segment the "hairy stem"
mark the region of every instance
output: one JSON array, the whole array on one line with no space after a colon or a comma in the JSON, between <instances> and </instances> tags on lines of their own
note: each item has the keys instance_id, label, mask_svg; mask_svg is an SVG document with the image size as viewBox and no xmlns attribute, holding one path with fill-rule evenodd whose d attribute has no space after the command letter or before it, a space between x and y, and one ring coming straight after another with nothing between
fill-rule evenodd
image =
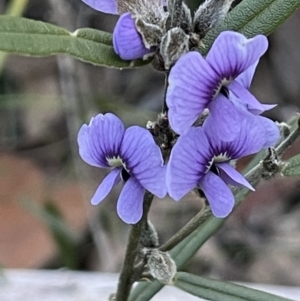
<instances>
[{"instance_id":1,"label":"hairy stem","mask_svg":"<svg viewBox=\"0 0 300 301\"><path fill-rule=\"evenodd\" d=\"M164 251L169 251L190 234L195 230L208 219L211 215L211 211L209 206L204 206L200 212L195 216L180 230L172 237L165 243L159 247L159 250Z\"/></svg>"},{"instance_id":2,"label":"hairy stem","mask_svg":"<svg viewBox=\"0 0 300 301\"><path fill-rule=\"evenodd\" d=\"M126 251L122 269L119 278L119 282L116 295L115 297L115 301L124 301L128 300L131 288L134 281L134 265L135 261L138 251L138 247L140 238L143 228L144 224L147 222L147 218L150 207L153 197L152 193L146 192L144 199L143 215L140 221L136 224L132 226L130 232Z\"/></svg>"}]
</instances>

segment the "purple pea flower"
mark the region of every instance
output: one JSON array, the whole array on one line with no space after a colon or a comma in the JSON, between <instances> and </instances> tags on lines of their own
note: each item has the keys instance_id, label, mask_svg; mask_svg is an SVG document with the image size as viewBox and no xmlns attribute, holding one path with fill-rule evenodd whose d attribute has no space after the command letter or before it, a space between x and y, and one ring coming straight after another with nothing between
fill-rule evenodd
<instances>
[{"instance_id":1,"label":"purple pea flower","mask_svg":"<svg viewBox=\"0 0 300 301\"><path fill-rule=\"evenodd\" d=\"M78 134L79 153L82 159L90 165L102 168L111 168L110 172L101 183L91 200L92 204L97 205L107 196L113 187L123 180L125 183L118 200L117 207L117 212L120 218L125 222L129 224L137 223L141 219L143 211L143 199L146 189L161 199L167 192L165 181L165 169L160 149L155 143L152 136L146 129L136 126L132 126L125 130L124 126L120 119L111 113L108 113L104 115L100 114L92 118L89 125L83 125Z\"/></svg>"},{"instance_id":2,"label":"purple pea flower","mask_svg":"<svg viewBox=\"0 0 300 301\"><path fill-rule=\"evenodd\" d=\"M158 0L125 0L121 1L113 0L81 0L85 3L96 10L106 13L111 14L121 15L115 27L113 34L113 46L116 53L124 60L132 60L146 57L150 54L154 53L155 45L148 44L136 24L137 24L138 20L143 19L146 24L156 26L156 22L160 22L165 19L167 15L162 7L166 5L166 1Z\"/></svg>"},{"instance_id":3,"label":"purple pea flower","mask_svg":"<svg viewBox=\"0 0 300 301\"><path fill-rule=\"evenodd\" d=\"M180 200L183 196L196 187L202 189L210 205L213 214L217 217L221 218L225 217L232 211L234 204L234 197L227 184L237 186L241 185L250 189L254 190L245 178L230 165L230 160L237 159L247 155L255 153L275 142L279 136L279 131L270 125L271 121L264 117L252 115L248 112L244 112L241 122L238 136L230 142L226 142L219 139L216 134L214 125L216 121L210 115L202 127L193 127L185 134L179 137L177 142L173 148L171 154L167 167L166 181L169 194L174 200Z\"/></svg>"},{"instance_id":4,"label":"purple pea flower","mask_svg":"<svg viewBox=\"0 0 300 301\"><path fill-rule=\"evenodd\" d=\"M256 67L260 57L266 52L268 45L267 37L260 35L248 39L239 33L229 31L225 31L218 36L205 59L197 51L190 52L181 57L170 72L169 81L169 87L167 93L167 104L169 108L169 119L171 126L175 132L182 134L186 133L206 107L209 108L211 114L218 124L219 130L219 138L225 141L229 141L235 138L238 134L242 116L239 113L240 109L244 108L255 114L259 114L266 110L275 107L260 104L252 94L248 90ZM221 97L224 95L228 97Z\"/></svg>"}]
</instances>

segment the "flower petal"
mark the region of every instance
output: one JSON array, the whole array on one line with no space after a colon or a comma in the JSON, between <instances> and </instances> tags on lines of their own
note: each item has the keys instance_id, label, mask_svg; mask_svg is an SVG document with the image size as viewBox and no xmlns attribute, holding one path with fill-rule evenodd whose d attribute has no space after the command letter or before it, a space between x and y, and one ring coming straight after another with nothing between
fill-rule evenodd
<instances>
[{"instance_id":1,"label":"flower petal","mask_svg":"<svg viewBox=\"0 0 300 301\"><path fill-rule=\"evenodd\" d=\"M204 177L199 183L199 184L205 195L210 205L213 215L219 218L223 218L229 215L232 210L234 206L234 199L233 195L231 191L225 183L216 175L212 172L208 172Z\"/></svg>"},{"instance_id":2,"label":"flower petal","mask_svg":"<svg viewBox=\"0 0 300 301\"><path fill-rule=\"evenodd\" d=\"M99 11L102 12L110 14L118 14L117 9L117 0L82 0L84 3L88 5L94 9Z\"/></svg>"},{"instance_id":3,"label":"flower petal","mask_svg":"<svg viewBox=\"0 0 300 301\"><path fill-rule=\"evenodd\" d=\"M163 165L163 161L161 152L158 146L156 145L152 136L147 130L138 126L132 126L125 131L124 137L121 148L121 157L126 166L126 167L130 174L132 176L146 189L155 195L161 198L166 195L167 191L165 180L165 168Z\"/></svg>"},{"instance_id":4,"label":"flower petal","mask_svg":"<svg viewBox=\"0 0 300 301\"><path fill-rule=\"evenodd\" d=\"M235 80L228 85L228 87L233 94L237 97L237 100L245 106L246 106L247 110L254 114L258 115L262 113L266 110L268 110L276 106L277 105L263 105L245 88L244 88L242 84Z\"/></svg>"},{"instance_id":5,"label":"flower petal","mask_svg":"<svg viewBox=\"0 0 300 301\"><path fill-rule=\"evenodd\" d=\"M259 116L259 120L261 123L265 131L265 142L263 148L268 148L274 146L277 141L279 140L280 136L280 132L278 126L273 121L268 118L261 116Z\"/></svg>"},{"instance_id":6,"label":"flower petal","mask_svg":"<svg viewBox=\"0 0 300 301\"><path fill-rule=\"evenodd\" d=\"M136 29L135 22L130 13L124 13L119 19L114 30L113 35L113 46L116 53L124 60L132 60L141 58L145 55L150 53L151 51L145 47L141 36Z\"/></svg>"},{"instance_id":7,"label":"flower petal","mask_svg":"<svg viewBox=\"0 0 300 301\"><path fill-rule=\"evenodd\" d=\"M264 125L260 120L261 116L256 116L245 110L240 109L239 112L241 115L240 123L239 125L240 129L239 133L234 140L227 142L223 141L219 139L215 132L214 118L207 118L203 126L205 132L209 140L212 150L213 148L214 155L226 154L231 159L237 159L247 155L255 153L261 150L264 146L267 140Z\"/></svg>"},{"instance_id":8,"label":"flower petal","mask_svg":"<svg viewBox=\"0 0 300 301\"><path fill-rule=\"evenodd\" d=\"M183 134L186 133L212 99L214 91L218 84L218 79L212 69L198 52L189 52L181 57L171 70L169 77L169 84L167 92L166 101L169 109L168 114L170 124L173 130L179 134Z\"/></svg>"},{"instance_id":9,"label":"flower petal","mask_svg":"<svg viewBox=\"0 0 300 301\"><path fill-rule=\"evenodd\" d=\"M91 200L91 202L93 205L97 205L109 194L113 187L119 183L121 179L120 177L120 173L122 168L115 168L106 176L97 189L94 195Z\"/></svg>"},{"instance_id":10,"label":"flower petal","mask_svg":"<svg viewBox=\"0 0 300 301\"><path fill-rule=\"evenodd\" d=\"M244 88L249 89L255 72L257 66L259 62L259 60L258 59L255 63L250 66L247 70L243 72L237 77L236 76L236 81L238 81Z\"/></svg>"},{"instance_id":11,"label":"flower petal","mask_svg":"<svg viewBox=\"0 0 300 301\"><path fill-rule=\"evenodd\" d=\"M143 201L145 190L133 177L130 177L125 184L122 190L117 203L117 212L119 216L125 223L130 224L134 224L138 222L141 218L143 213Z\"/></svg>"},{"instance_id":12,"label":"flower petal","mask_svg":"<svg viewBox=\"0 0 300 301\"><path fill-rule=\"evenodd\" d=\"M259 59L266 51L268 47L268 41L266 37L262 35L258 35L250 39L248 39L240 33L229 31L223 31L217 38L213 44L211 49L208 54L206 58L207 62L210 64L221 78L228 78L228 79L237 77L240 74L245 71Z\"/></svg>"},{"instance_id":13,"label":"flower petal","mask_svg":"<svg viewBox=\"0 0 300 301\"><path fill-rule=\"evenodd\" d=\"M266 137L266 133L264 128L264 124L260 122L260 116L256 116L249 113L248 114L244 114L244 118L240 126L241 129L239 135L236 139L231 142L229 142L227 148L228 148L231 159L236 159L241 157L259 152L265 146L267 138Z\"/></svg>"},{"instance_id":14,"label":"flower petal","mask_svg":"<svg viewBox=\"0 0 300 301\"><path fill-rule=\"evenodd\" d=\"M125 131L124 126L121 120L117 117L110 113L104 114L98 114L96 117L92 118L89 125L83 125L79 131L77 140L79 145L79 153L82 159L87 163L93 166L102 167L109 167L107 162L107 158L117 157L119 155L119 151L124 132Z\"/></svg>"},{"instance_id":15,"label":"flower petal","mask_svg":"<svg viewBox=\"0 0 300 301\"><path fill-rule=\"evenodd\" d=\"M178 201L191 190L196 187L198 183L204 175L210 160L212 159L212 155L210 153L210 146L206 136L202 128L194 128L194 127L189 130L187 134L180 136L172 150L167 167L167 171L166 180L169 194L174 200Z\"/></svg>"},{"instance_id":16,"label":"flower petal","mask_svg":"<svg viewBox=\"0 0 300 301\"><path fill-rule=\"evenodd\" d=\"M239 133L242 116L239 109L236 108L232 102L227 99L224 95L220 94L219 93L218 97L209 104L210 115L205 122L209 122L209 119L213 119L213 122L211 122L211 126L214 130L216 135L223 141L231 141L236 138Z\"/></svg>"},{"instance_id":17,"label":"flower petal","mask_svg":"<svg viewBox=\"0 0 300 301\"><path fill-rule=\"evenodd\" d=\"M244 177L243 175L242 175L237 171L231 165L227 163L216 163L215 165L217 166L220 172L220 178L227 184L229 184L235 186L241 186L241 185L253 191L255 191L255 190L251 185Z\"/></svg>"}]
</instances>

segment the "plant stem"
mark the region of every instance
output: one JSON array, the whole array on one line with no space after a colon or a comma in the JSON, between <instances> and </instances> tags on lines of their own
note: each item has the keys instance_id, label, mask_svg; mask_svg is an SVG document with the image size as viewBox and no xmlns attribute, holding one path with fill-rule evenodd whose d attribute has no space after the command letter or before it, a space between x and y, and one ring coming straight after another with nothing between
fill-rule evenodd
<instances>
[{"instance_id":1,"label":"plant stem","mask_svg":"<svg viewBox=\"0 0 300 301\"><path fill-rule=\"evenodd\" d=\"M172 237L165 243L159 247L159 250L164 251L169 251L196 229L208 219L211 215L211 211L209 206L204 206L200 212L195 216L180 230Z\"/></svg>"},{"instance_id":2,"label":"plant stem","mask_svg":"<svg viewBox=\"0 0 300 301\"><path fill-rule=\"evenodd\" d=\"M153 197L152 193L146 192L144 199L143 215L140 221L136 224L131 226L130 234L129 235L127 247L124 260L122 269L119 278L119 282L117 292L115 297L115 301L124 301L128 300L131 288L134 281L133 277L134 267L135 260L138 252L138 247L140 238L144 224L147 222L147 218L150 207Z\"/></svg>"}]
</instances>

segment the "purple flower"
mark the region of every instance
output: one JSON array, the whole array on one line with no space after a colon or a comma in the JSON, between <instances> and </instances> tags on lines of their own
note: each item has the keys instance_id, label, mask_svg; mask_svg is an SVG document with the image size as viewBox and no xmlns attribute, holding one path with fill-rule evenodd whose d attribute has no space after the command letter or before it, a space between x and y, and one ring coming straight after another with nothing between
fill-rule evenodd
<instances>
[{"instance_id":1,"label":"purple flower","mask_svg":"<svg viewBox=\"0 0 300 301\"><path fill-rule=\"evenodd\" d=\"M146 189L161 199L167 192L165 181L165 170L161 153L159 148L155 143L152 136L147 130L137 126L132 126L125 130L124 126L120 119L112 114L108 113L104 115L100 114L92 118L89 125L83 125L80 130L78 135L79 153L83 160L90 165L102 168L111 168L110 172L101 183L91 200L92 204L96 205L102 201L109 193L113 187L123 180L125 183L118 200L117 207L118 214L123 221L129 224L133 224L138 222L142 216L143 208L143 199Z\"/></svg>"},{"instance_id":2,"label":"purple flower","mask_svg":"<svg viewBox=\"0 0 300 301\"><path fill-rule=\"evenodd\" d=\"M146 55L151 53L151 50L146 48L142 39L142 38L135 25L135 21L130 13L124 13L119 19L115 27L113 35L113 46L115 51L122 59L127 60L132 60L142 58Z\"/></svg>"},{"instance_id":3,"label":"purple flower","mask_svg":"<svg viewBox=\"0 0 300 301\"><path fill-rule=\"evenodd\" d=\"M252 94L248 91L259 58L266 52L268 45L267 37L260 35L248 39L241 34L235 32L225 31L220 34L213 44L205 60L198 52L190 52L180 58L171 71L169 78L169 87L167 93L167 104L169 108L169 119L171 126L177 133L182 134L186 133L206 107L209 108L211 114L218 124L219 130L219 138L225 141L229 141L233 139L238 135L242 116L239 113L241 108L246 109L256 114L260 114L265 110L274 107L261 105Z\"/></svg>"},{"instance_id":4,"label":"purple flower","mask_svg":"<svg viewBox=\"0 0 300 301\"><path fill-rule=\"evenodd\" d=\"M85 3L96 10L106 13L121 15L115 27L113 34L113 46L116 53L124 60L131 60L143 58L152 53L153 53L153 47L158 45L150 45L146 43L142 36L142 32L140 32L136 24L138 20L142 18L145 22L144 24L152 25L156 26L155 22L160 23L166 16L162 6L166 5L166 1L156 0L138 0L134 1L128 0L119 1L115 0L81 0Z\"/></svg>"},{"instance_id":5,"label":"purple flower","mask_svg":"<svg viewBox=\"0 0 300 301\"><path fill-rule=\"evenodd\" d=\"M227 184L238 186L242 185L252 190L254 190L244 177L230 165L230 160L237 159L250 154L256 153L266 146L270 132L264 128L272 122L263 117L253 115L245 111L241 120L239 134L235 139L229 142L224 142L217 137L214 126L215 121L210 115L207 119L203 127L193 127L184 135L180 136L171 153L170 159L167 168L166 182L169 194L174 200L179 200L192 189L196 187L202 189L210 205L213 214L217 217L225 217L232 211L234 204L234 197ZM274 129L273 134L273 138L279 138L279 131Z\"/></svg>"},{"instance_id":6,"label":"purple flower","mask_svg":"<svg viewBox=\"0 0 300 301\"><path fill-rule=\"evenodd\" d=\"M82 0L84 3L96 10L102 12L110 14L119 14L118 11L117 4L117 0Z\"/></svg>"}]
</instances>

